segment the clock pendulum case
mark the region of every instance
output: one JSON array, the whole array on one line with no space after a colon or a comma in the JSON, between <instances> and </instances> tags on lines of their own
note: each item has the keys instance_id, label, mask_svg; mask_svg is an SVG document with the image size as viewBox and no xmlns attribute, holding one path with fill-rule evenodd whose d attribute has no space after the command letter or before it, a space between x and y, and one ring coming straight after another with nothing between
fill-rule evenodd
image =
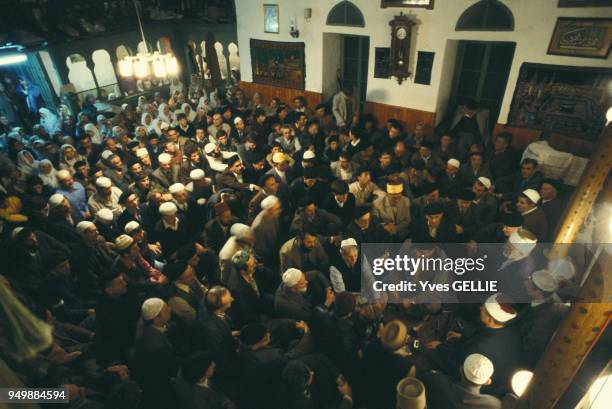
<instances>
[{"instance_id":1,"label":"clock pendulum case","mask_svg":"<svg viewBox=\"0 0 612 409\"><path fill-rule=\"evenodd\" d=\"M409 58L412 29L415 23L402 13L394 18L389 24L391 27L391 44L390 67L390 75L396 77L399 85L400 84L411 75L409 71Z\"/></svg>"}]
</instances>

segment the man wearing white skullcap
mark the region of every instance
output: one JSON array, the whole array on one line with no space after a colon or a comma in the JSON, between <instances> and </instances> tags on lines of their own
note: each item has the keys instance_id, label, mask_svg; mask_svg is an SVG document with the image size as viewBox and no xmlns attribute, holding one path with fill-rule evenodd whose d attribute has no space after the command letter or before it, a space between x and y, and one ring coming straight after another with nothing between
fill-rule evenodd
<instances>
[{"instance_id":1,"label":"man wearing white skullcap","mask_svg":"<svg viewBox=\"0 0 612 409\"><path fill-rule=\"evenodd\" d=\"M526 280L525 284L528 293L531 299L531 304L521 316L519 324L525 349L529 363L535 365L546 347L549 341L568 312L570 305L562 302L556 294L558 287L557 279L547 270L538 270L533 273L530 279Z\"/></svg>"},{"instance_id":2,"label":"man wearing white skullcap","mask_svg":"<svg viewBox=\"0 0 612 409\"><path fill-rule=\"evenodd\" d=\"M292 181L293 177L292 169L289 166L289 156L282 152L277 152L272 155L272 161L273 167L266 173L272 174L277 177L277 179L286 184L288 184Z\"/></svg>"},{"instance_id":3,"label":"man wearing white skullcap","mask_svg":"<svg viewBox=\"0 0 612 409\"><path fill-rule=\"evenodd\" d=\"M159 167L151 173L151 180L157 189L164 192L167 192L170 186L179 182L180 166L172 164L172 156L167 153L163 153L158 156Z\"/></svg>"},{"instance_id":4,"label":"man wearing white skullcap","mask_svg":"<svg viewBox=\"0 0 612 409\"><path fill-rule=\"evenodd\" d=\"M59 183L56 193L64 195L74 209L79 210L81 218L89 218L89 210L87 194L83 185L79 181L75 181L73 177L68 170L63 169L57 172L57 176Z\"/></svg>"},{"instance_id":5,"label":"man wearing white skullcap","mask_svg":"<svg viewBox=\"0 0 612 409\"><path fill-rule=\"evenodd\" d=\"M354 292L360 292L361 288L361 264L359 258L359 249L357 241L353 238L348 238L341 241L340 246L340 257L334 258L330 265L329 271L332 287L337 294L345 291Z\"/></svg>"},{"instance_id":6,"label":"man wearing white skullcap","mask_svg":"<svg viewBox=\"0 0 612 409\"><path fill-rule=\"evenodd\" d=\"M306 321L311 319L315 305L311 302L315 298L305 297L305 293L311 288L310 294L325 300L323 305L327 308L331 307L335 299L335 295L328 282L320 273L313 274L309 272L309 278L300 270L296 268L288 268L282 275L282 284L275 293L274 302L275 309L279 317Z\"/></svg>"},{"instance_id":7,"label":"man wearing white skullcap","mask_svg":"<svg viewBox=\"0 0 612 409\"><path fill-rule=\"evenodd\" d=\"M503 255L505 258L496 271L495 276L498 282L497 288L512 298L517 302L526 302L529 300L525 286L525 280L529 279L530 274L536 269L534 258L531 254L536 246L537 240L535 236L530 232L521 228L511 234L503 248Z\"/></svg>"},{"instance_id":8,"label":"man wearing white skullcap","mask_svg":"<svg viewBox=\"0 0 612 409\"><path fill-rule=\"evenodd\" d=\"M125 233L132 236L132 235L141 230L142 230L140 224L136 221L130 221L125 225L124 230Z\"/></svg>"},{"instance_id":9,"label":"man wearing white skullcap","mask_svg":"<svg viewBox=\"0 0 612 409\"><path fill-rule=\"evenodd\" d=\"M439 178L438 183L440 189L440 193L442 197L449 197L450 193L460 190L464 182L460 176L459 171L461 165L458 159L451 158L447 162L445 168L445 173Z\"/></svg>"},{"instance_id":10,"label":"man wearing white skullcap","mask_svg":"<svg viewBox=\"0 0 612 409\"><path fill-rule=\"evenodd\" d=\"M168 257L180 248L185 245L193 242L193 237L189 230L194 226L190 226L184 215L178 214L178 209L175 203L171 201L162 203L159 207L159 213L162 219L155 224L155 233L158 238L165 256Z\"/></svg>"},{"instance_id":11,"label":"man wearing white skullcap","mask_svg":"<svg viewBox=\"0 0 612 409\"><path fill-rule=\"evenodd\" d=\"M543 210L538 206L541 198L538 192L534 189L526 189L518 196L516 204L517 211L520 212L523 217L523 227L535 234L539 242L545 242L548 238L548 222L547 217Z\"/></svg>"},{"instance_id":12,"label":"man wearing white skullcap","mask_svg":"<svg viewBox=\"0 0 612 409\"><path fill-rule=\"evenodd\" d=\"M210 167L213 171L221 173L225 171L229 166L224 162L231 157L239 155L235 152L221 151L220 147L215 143L210 142L204 146L205 158L208 163Z\"/></svg>"},{"instance_id":13,"label":"man wearing white skullcap","mask_svg":"<svg viewBox=\"0 0 612 409\"><path fill-rule=\"evenodd\" d=\"M496 397L481 393L481 387L490 384L494 371L494 366L490 359L479 353L474 353L467 356L460 368L461 376L458 381L452 377L439 371L430 371L419 376L425 386L427 409L469 408L490 409L502 409L502 402Z\"/></svg>"},{"instance_id":14,"label":"man wearing white skullcap","mask_svg":"<svg viewBox=\"0 0 612 409\"><path fill-rule=\"evenodd\" d=\"M239 223L235 223L231 226L230 231L231 237L224 243L219 253L219 263L221 266L221 277L230 277L232 273L233 267L231 261L235 253L241 250L252 252L252 250L255 239L253 235L251 227L245 224Z\"/></svg>"},{"instance_id":15,"label":"man wearing white skullcap","mask_svg":"<svg viewBox=\"0 0 612 409\"><path fill-rule=\"evenodd\" d=\"M117 188L116 186L112 186L111 180L108 178L103 176L96 179L96 193L89 198L88 204L89 208L94 215L101 209L106 208L113 212L114 218L118 218L123 211L123 207L119 203L119 199L122 193L121 189Z\"/></svg>"},{"instance_id":16,"label":"man wearing white skullcap","mask_svg":"<svg viewBox=\"0 0 612 409\"><path fill-rule=\"evenodd\" d=\"M476 219L477 220L484 225L489 224L494 222L497 216L498 210L498 205L496 197L491 193L492 183L490 179L484 176L481 176L473 182L471 189L475 196L472 206L472 210L474 211Z\"/></svg>"},{"instance_id":17,"label":"man wearing white skullcap","mask_svg":"<svg viewBox=\"0 0 612 409\"><path fill-rule=\"evenodd\" d=\"M167 316L163 316L162 312L167 306L163 300L159 298L149 298L142 303L141 314L144 321L151 322L158 317L161 319L157 322L153 322L153 325L160 324L164 324L168 321L169 317L169 311Z\"/></svg>"},{"instance_id":18,"label":"man wearing white skullcap","mask_svg":"<svg viewBox=\"0 0 612 409\"><path fill-rule=\"evenodd\" d=\"M50 209L53 209L61 205L65 199L65 197L61 194L57 193L50 196L49 201L48 201Z\"/></svg>"},{"instance_id":19,"label":"man wearing white skullcap","mask_svg":"<svg viewBox=\"0 0 612 409\"><path fill-rule=\"evenodd\" d=\"M282 206L280 201L275 195L270 195L264 199L261 203L262 210L257 215L251 225L254 236L258 238L254 245L255 253L262 257L264 264L273 268L278 265L278 250L282 243L280 243L281 235L280 217L282 213Z\"/></svg>"}]
</instances>

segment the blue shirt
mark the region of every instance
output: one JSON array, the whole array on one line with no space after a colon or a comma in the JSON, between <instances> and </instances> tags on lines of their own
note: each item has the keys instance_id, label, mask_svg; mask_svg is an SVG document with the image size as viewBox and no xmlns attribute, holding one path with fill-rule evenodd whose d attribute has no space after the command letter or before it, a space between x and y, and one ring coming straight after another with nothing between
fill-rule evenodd
<instances>
[{"instance_id":1,"label":"blue shirt","mask_svg":"<svg viewBox=\"0 0 612 409\"><path fill-rule=\"evenodd\" d=\"M81 183L77 181L74 181L72 190L68 191L60 188L57 189L57 193L63 194L68 200L72 206L80 211L81 215L89 211L88 205L87 203L88 201L85 189Z\"/></svg>"}]
</instances>

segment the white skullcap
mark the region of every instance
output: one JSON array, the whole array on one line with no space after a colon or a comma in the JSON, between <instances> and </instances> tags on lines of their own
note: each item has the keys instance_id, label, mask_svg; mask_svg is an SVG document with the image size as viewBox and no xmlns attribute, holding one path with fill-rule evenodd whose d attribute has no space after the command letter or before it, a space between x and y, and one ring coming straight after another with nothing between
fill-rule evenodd
<instances>
[{"instance_id":1,"label":"white skullcap","mask_svg":"<svg viewBox=\"0 0 612 409\"><path fill-rule=\"evenodd\" d=\"M216 148L216 145L213 143L207 143L204 148L205 153L208 154L212 153Z\"/></svg>"},{"instance_id":2,"label":"white skullcap","mask_svg":"<svg viewBox=\"0 0 612 409\"><path fill-rule=\"evenodd\" d=\"M513 244L533 244L537 243L537 239L531 239L528 237L524 237L519 234L517 230L509 236L508 241Z\"/></svg>"},{"instance_id":3,"label":"white skullcap","mask_svg":"<svg viewBox=\"0 0 612 409\"><path fill-rule=\"evenodd\" d=\"M477 179L477 180L488 189L490 189L492 185L492 184L489 178L482 176Z\"/></svg>"},{"instance_id":4,"label":"white skullcap","mask_svg":"<svg viewBox=\"0 0 612 409\"><path fill-rule=\"evenodd\" d=\"M96 219L104 223L104 224L108 224L111 223L114 217L113 213L110 209L106 208L101 208L96 214Z\"/></svg>"},{"instance_id":5,"label":"white skullcap","mask_svg":"<svg viewBox=\"0 0 612 409\"><path fill-rule=\"evenodd\" d=\"M355 239L353 238L347 238L349 239L342 240L340 246L340 248L344 249L345 248L354 246L357 247L358 245Z\"/></svg>"},{"instance_id":6,"label":"white skullcap","mask_svg":"<svg viewBox=\"0 0 612 409\"><path fill-rule=\"evenodd\" d=\"M279 199L275 196L271 195L262 200L262 201L260 205L263 210L268 210L272 208L278 203L279 203Z\"/></svg>"},{"instance_id":7,"label":"white skullcap","mask_svg":"<svg viewBox=\"0 0 612 409\"><path fill-rule=\"evenodd\" d=\"M203 179L205 176L205 172L201 169L195 169L190 172L190 179L194 181Z\"/></svg>"},{"instance_id":8,"label":"white skullcap","mask_svg":"<svg viewBox=\"0 0 612 409\"><path fill-rule=\"evenodd\" d=\"M316 155L315 154L315 153L310 150L307 150L303 155L303 159L306 160L314 159Z\"/></svg>"},{"instance_id":9,"label":"white skullcap","mask_svg":"<svg viewBox=\"0 0 612 409\"><path fill-rule=\"evenodd\" d=\"M207 199L205 198L201 198L197 199L196 203L201 206L205 205L207 201ZM190 188L187 188L188 191L193 191L188 189ZM194 186L191 183L192 187Z\"/></svg>"},{"instance_id":10,"label":"white skullcap","mask_svg":"<svg viewBox=\"0 0 612 409\"><path fill-rule=\"evenodd\" d=\"M60 181L67 179L69 176L70 178L70 172L67 170L64 169L57 171L56 174L57 179Z\"/></svg>"},{"instance_id":11,"label":"white skullcap","mask_svg":"<svg viewBox=\"0 0 612 409\"><path fill-rule=\"evenodd\" d=\"M240 223L236 223L231 226L230 230L230 234L238 239L242 239L248 235L251 231L251 230L250 226Z\"/></svg>"},{"instance_id":12,"label":"white skullcap","mask_svg":"<svg viewBox=\"0 0 612 409\"><path fill-rule=\"evenodd\" d=\"M14 228L11 234L11 239L15 240L16 236L25 228L20 226L21 227L18 227Z\"/></svg>"},{"instance_id":13,"label":"white skullcap","mask_svg":"<svg viewBox=\"0 0 612 409\"><path fill-rule=\"evenodd\" d=\"M115 239L115 247L119 250L124 250L131 246L134 242L134 239L130 236L126 234L122 234Z\"/></svg>"},{"instance_id":14,"label":"white skullcap","mask_svg":"<svg viewBox=\"0 0 612 409\"><path fill-rule=\"evenodd\" d=\"M102 188L110 188L112 184L111 180L109 178L102 176L96 180L96 186Z\"/></svg>"},{"instance_id":15,"label":"white skullcap","mask_svg":"<svg viewBox=\"0 0 612 409\"><path fill-rule=\"evenodd\" d=\"M168 216L176 214L178 210L176 206L173 202L165 202L160 205L159 209L159 213L164 216Z\"/></svg>"},{"instance_id":16,"label":"white skullcap","mask_svg":"<svg viewBox=\"0 0 612 409\"><path fill-rule=\"evenodd\" d=\"M287 156L285 153L279 152L277 152L273 154L272 159L273 163L277 163L275 164L281 163L285 161L287 161Z\"/></svg>"},{"instance_id":17,"label":"white skullcap","mask_svg":"<svg viewBox=\"0 0 612 409\"><path fill-rule=\"evenodd\" d=\"M185 186L181 183L174 183L176 184L172 184L169 188L169 192L174 195L175 194L185 191Z\"/></svg>"},{"instance_id":18,"label":"white skullcap","mask_svg":"<svg viewBox=\"0 0 612 409\"><path fill-rule=\"evenodd\" d=\"M288 287L292 287L296 285L299 281L301 279L303 272L296 268L290 268L284 272L282 276L282 281L284 285Z\"/></svg>"},{"instance_id":19,"label":"white skullcap","mask_svg":"<svg viewBox=\"0 0 612 409\"><path fill-rule=\"evenodd\" d=\"M90 221L81 221L76 225L76 229L78 233L83 234L88 230L93 227L96 227L94 223Z\"/></svg>"},{"instance_id":20,"label":"white skullcap","mask_svg":"<svg viewBox=\"0 0 612 409\"><path fill-rule=\"evenodd\" d=\"M161 130L165 130L169 128L169 124L165 122L161 122L160 127Z\"/></svg>"},{"instance_id":21,"label":"white skullcap","mask_svg":"<svg viewBox=\"0 0 612 409\"><path fill-rule=\"evenodd\" d=\"M497 296L502 295L498 293L489 297L486 301L484 305L486 310L493 319L500 323L504 323L509 321L517 316L517 313L514 311L505 311L497 300Z\"/></svg>"},{"instance_id":22,"label":"white skullcap","mask_svg":"<svg viewBox=\"0 0 612 409\"><path fill-rule=\"evenodd\" d=\"M237 116L234 120L234 124L238 124L241 120L242 122L242 118L238 117Z\"/></svg>"},{"instance_id":23,"label":"white skullcap","mask_svg":"<svg viewBox=\"0 0 612 409\"><path fill-rule=\"evenodd\" d=\"M130 234L136 230L140 228L140 224L138 222L134 221L131 221L127 223L124 228L124 232L127 234Z\"/></svg>"},{"instance_id":24,"label":"white skullcap","mask_svg":"<svg viewBox=\"0 0 612 409\"><path fill-rule=\"evenodd\" d=\"M558 288L557 281L551 273L546 270L538 270L533 273L531 277L533 283L536 287L542 291L549 293L555 292Z\"/></svg>"},{"instance_id":25,"label":"white skullcap","mask_svg":"<svg viewBox=\"0 0 612 409\"><path fill-rule=\"evenodd\" d=\"M463 371L466 379L475 384L479 385L483 385L490 379L494 372L494 366L490 359L483 355L475 353L468 356L465 360L463 366Z\"/></svg>"},{"instance_id":26,"label":"white skullcap","mask_svg":"<svg viewBox=\"0 0 612 409\"><path fill-rule=\"evenodd\" d=\"M171 162L172 158L172 156L167 153L163 153L158 156L158 160L160 164L168 164Z\"/></svg>"},{"instance_id":27,"label":"white skullcap","mask_svg":"<svg viewBox=\"0 0 612 409\"><path fill-rule=\"evenodd\" d=\"M141 311L142 313L142 318L146 321L152 320L159 315L165 304L163 300L159 298L148 298L142 305Z\"/></svg>"},{"instance_id":28,"label":"white skullcap","mask_svg":"<svg viewBox=\"0 0 612 409\"><path fill-rule=\"evenodd\" d=\"M148 150L144 147L142 148L137 149L136 154L136 155L138 158L142 158L148 156L149 154Z\"/></svg>"},{"instance_id":29,"label":"white skullcap","mask_svg":"<svg viewBox=\"0 0 612 409\"><path fill-rule=\"evenodd\" d=\"M522 195L526 196L529 200L535 204L537 204L540 200L540 195L536 190L532 189L527 189L522 192Z\"/></svg>"},{"instance_id":30,"label":"white skullcap","mask_svg":"<svg viewBox=\"0 0 612 409\"><path fill-rule=\"evenodd\" d=\"M101 157L103 160L107 160L112 154L113 156L113 152L109 150L104 150L101 155Z\"/></svg>"},{"instance_id":31,"label":"white skullcap","mask_svg":"<svg viewBox=\"0 0 612 409\"><path fill-rule=\"evenodd\" d=\"M575 276L576 272L575 268L572 262L567 259L555 259L548 262L547 268L548 272L554 276L557 281L564 281L571 280Z\"/></svg>"},{"instance_id":32,"label":"white skullcap","mask_svg":"<svg viewBox=\"0 0 612 409\"><path fill-rule=\"evenodd\" d=\"M62 194L56 193L49 198L48 203L50 207L50 208L54 208L58 206L63 202L64 198L64 197Z\"/></svg>"},{"instance_id":33,"label":"white skullcap","mask_svg":"<svg viewBox=\"0 0 612 409\"><path fill-rule=\"evenodd\" d=\"M452 158L447 161L447 164L456 168L459 168L460 166L460 161L454 158Z\"/></svg>"}]
</instances>

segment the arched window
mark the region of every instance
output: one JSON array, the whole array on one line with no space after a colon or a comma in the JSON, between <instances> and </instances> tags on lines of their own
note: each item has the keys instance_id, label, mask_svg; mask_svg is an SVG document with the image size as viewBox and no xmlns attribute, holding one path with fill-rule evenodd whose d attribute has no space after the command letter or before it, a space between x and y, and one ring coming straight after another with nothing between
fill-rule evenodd
<instances>
[{"instance_id":1,"label":"arched window","mask_svg":"<svg viewBox=\"0 0 612 409\"><path fill-rule=\"evenodd\" d=\"M109 53L105 49L100 49L92 52L92 59L94 63L94 69L93 69L97 82L100 87L117 83L117 79L115 73L111 60Z\"/></svg>"},{"instance_id":2,"label":"arched window","mask_svg":"<svg viewBox=\"0 0 612 409\"><path fill-rule=\"evenodd\" d=\"M327 17L326 25L364 27L365 27L365 20L363 14L360 9L348 0L344 0L333 7Z\"/></svg>"},{"instance_id":3,"label":"arched window","mask_svg":"<svg viewBox=\"0 0 612 409\"><path fill-rule=\"evenodd\" d=\"M91 91L96 93L96 85L93 74L87 66L86 61L82 55L78 54L73 54L67 57L66 62L69 71L68 76L69 81L73 84L77 93L85 91Z\"/></svg>"},{"instance_id":4,"label":"arched window","mask_svg":"<svg viewBox=\"0 0 612 409\"><path fill-rule=\"evenodd\" d=\"M238 52L238 48L236 44L232 42L228 45L229 58L230 68L232 70L239 70L240 68L240 58Z\"/></svg>"},{"instance_id":5,"label":"arched window","mask_svg":"<svg viewBox=\"0 0 612 409\"><path fill-rule=\"evenodd\" d=\"M220 42L216 42L214 46L216 51L220 69L222 79L226 79L228 75L227 60L223 53L224 47Z\"/></svg>"},{"instance_id":6,"label":"arched window","mask_svg":"<svg viewBox=\"0 0 612 409\"><path fill-rule=\"evenodd\" d=\"M125 46L126 45L119 45L116 50L115 53L118 61L124 58L125 56L132 55L131 49L130 48Z\"/></svg>"},{"instance_id":7,"label":"arched window","mask_svg":"<svg viewBox=\"0 0 612 409\"><path fill-rule=\"evenodd\" d=\"M456 31L514 31L514 18L510 9L498 0L481 0L464 11L457 22Z\"/></svg>"},{"instance_id":8,"label":"arched window","mask_svg":"<svg viewBox=\"0 0 612 409\"><path fill-rule=\"evenodd\" d=\"M145 49L144 42L142 41L140 41L137 46L137 53L145 53ZM154 50L149 42L147 42L147 48L149 52L153 52Z\"/></svg>"}]
</instances>

